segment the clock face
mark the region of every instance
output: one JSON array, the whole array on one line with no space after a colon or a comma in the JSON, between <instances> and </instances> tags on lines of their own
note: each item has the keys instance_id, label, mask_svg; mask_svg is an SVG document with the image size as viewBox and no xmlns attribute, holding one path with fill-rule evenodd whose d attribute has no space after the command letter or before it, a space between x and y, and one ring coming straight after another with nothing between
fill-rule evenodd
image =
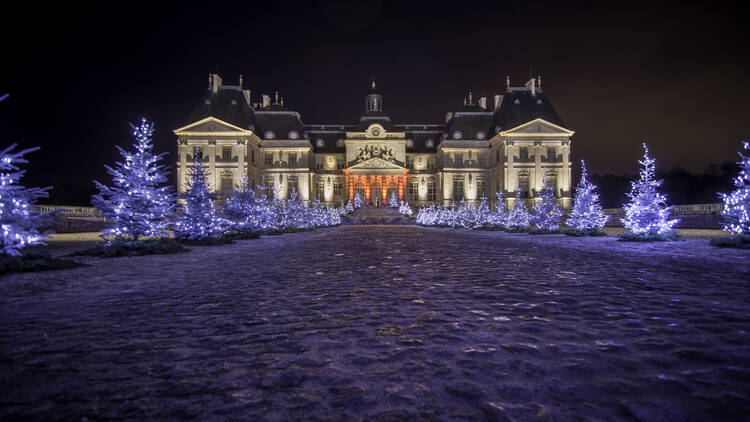
<instances>
[{"instance_id":1,"label":"clock face","mask_svg":"<svg viewBox=\"0 0 750 422\"><path fill-rule=\"evenodd\" d=\"M373 128L372 131L372 135L377 137L378 136L380 135L380 130L377 128Z\"/></svg>"}]
</instances>

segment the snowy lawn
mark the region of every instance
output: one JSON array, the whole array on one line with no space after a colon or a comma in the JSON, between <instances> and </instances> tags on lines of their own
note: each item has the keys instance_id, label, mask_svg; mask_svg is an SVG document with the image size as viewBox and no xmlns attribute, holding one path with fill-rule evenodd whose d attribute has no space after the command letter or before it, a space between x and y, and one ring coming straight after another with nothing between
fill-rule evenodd
<instances>
[{"instance_id":1,"label":"snowy lawn","mask_svg":"<svg viewBox=\"0 0 750 422\"><path fill-rule=\"evenodd\" d=\"M400 226L344 226L310 232L266 237L219 246L194 246L185 254L107 259L80 257L90 268L0 277L0 419L23 420L33 419L248 420L405 420L409 419L532 420L743 420L750 410L750 251L713 248L706 239L650 244L617 242L615 238L584 238ZM65 239L50 248L71 249L76 242ZM83 236L79 244L97 241Z\"/></svg>"}]
</instances>

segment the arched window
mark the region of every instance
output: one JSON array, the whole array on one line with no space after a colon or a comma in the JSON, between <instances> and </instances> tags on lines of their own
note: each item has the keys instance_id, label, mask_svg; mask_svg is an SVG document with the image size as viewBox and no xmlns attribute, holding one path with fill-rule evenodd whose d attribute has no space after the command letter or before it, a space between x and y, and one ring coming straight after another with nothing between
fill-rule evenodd
<instances>
[{"instance_id":1,"label":"arched window","mask_svg":"<svg viewBox=\"0 0 750 422\"><path fill-rule=\"evenodd\" d=\"M318 138L316 141L316 146L319 148L324 148L325 146L325 142L322 138Z\"/></svg>"},{"instance_id":2,"label":"arched window","mask_svg":"<svg viewBox=\"0 0 750 422\"><path fill-rule=\"evenodd\" d=\"M407 139L406 146L408 148L412 148L414 147L414 143L413 140L409 139L408 141Z\"/></svg>"},{"instance_id":3,"label":"arched window","mask_svg":"<svg viewBox=\"0 0 750 422\"><path fill-rule=\"evenodd\" d=\"M274 139L275 137L275 135L273 131L266 131L264 134L264 139Z\"/></svg>"},{"instance_id":4,"label":"arched window","mask_svg":"<svg viewBox=\"0 0 750 422\"><path fill-rule=\"evenodd\" d=\"M462 138L463 136L462 132L460 131L455 131L453 134L453 139L458 140Z\"/></svg>"},{"instance_id":5,"label":"arched window","mask_svg":"<svg viewBox=\"0 0 750 422\"><path fill-rule=\"evenodd\" d=\"M429 138L431 139L427 139L426 143L425 141L425 146L428 148L432 148L434 147L434 143L433 139Z\"/></svg>"},{"instance_id":6,"label":"arched window","mask_svg":"<svg viewBox=\"0 0 750 422\"><path fill-rule=\"evenodd\" d=\"M299 135L297 131L290 131L288 134L288 139L295 140L299 138Z\"/></svg>"},{"instance_id":7,"label":"arched window","mask_svg":"<svg viewBox=\"0 0 750 422\"><path fill-rule=\"evenodd\" d=\"M485 139L486 135L485 132L480 130L476 134L476 139L481 140Z\"/></svg>"}]
</instances>

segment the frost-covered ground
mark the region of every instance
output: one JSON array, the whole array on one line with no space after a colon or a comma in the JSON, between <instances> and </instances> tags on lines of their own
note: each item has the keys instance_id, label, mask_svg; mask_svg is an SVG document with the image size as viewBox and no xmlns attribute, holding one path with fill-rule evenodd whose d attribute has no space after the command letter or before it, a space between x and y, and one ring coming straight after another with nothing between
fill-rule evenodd
<instances>
[{"instance_id":1,"label":"frost-covered ground","mask_svg":"<svg viewBox=\"0 0 750 422\"><path fill-rule=\"evenodd\" d=\"M399 226L345 226L312 232L270 237L213 247L195 247L187 254L110 259L82 258L91 267L62 271L0 277L0 420L92 420L111 419L170 420L578 420L746 420L750 407L750 251L712 248L705 239L653 244L621 243L612 238L587 239ZM51 250L61 254L94 240L54 242Z\"/></svg>"}]
</instances>

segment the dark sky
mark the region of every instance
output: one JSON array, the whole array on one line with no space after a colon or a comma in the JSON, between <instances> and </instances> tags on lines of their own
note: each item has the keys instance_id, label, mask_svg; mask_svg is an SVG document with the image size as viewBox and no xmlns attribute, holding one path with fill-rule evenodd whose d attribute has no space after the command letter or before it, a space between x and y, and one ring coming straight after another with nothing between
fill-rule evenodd
<instances>
[{"instance_id":1,"label":"dark sky","mask_svg":"<svg viewBox=\"0 0 750 422\"><path fill-rule=\"evenodd\" d=\"M660 169L680 165L696 172L713 163L736 159L741 140L750 138L750 43L745 10L701 3L516 1L384 2L369 0L340 2L244 2L233 4L209 2L173 7L127 2L99 2L97 6L62 4L47 6L29 2L0 29L3 40L0 93L10 93L10 98L0 104L0 133L2 144L41 145L42 151L30 155L29 178L38 183L87 185L92 178L104 178L102 165L118 158L113 146L130 144L128 124L144 116L157 123L157 148L175 157L176 141L171 131L182 125L207 86L207 73L218 70L226 83L235 84L241 72L255 100L278 89L289 107L300 112L305 123L354 123L362 111L367 79L374 74L384 94L384 109L396 123L441 123L446 112L460 108L464 94L471 89L476 97L504 92L506 74L514 85L522 85L530 75L542 75L543 88L569 128L575 130L572 147L575 159L586 158L593 173L635 172L641 141L647 140Z\"/></svg>"}]
</instances>

